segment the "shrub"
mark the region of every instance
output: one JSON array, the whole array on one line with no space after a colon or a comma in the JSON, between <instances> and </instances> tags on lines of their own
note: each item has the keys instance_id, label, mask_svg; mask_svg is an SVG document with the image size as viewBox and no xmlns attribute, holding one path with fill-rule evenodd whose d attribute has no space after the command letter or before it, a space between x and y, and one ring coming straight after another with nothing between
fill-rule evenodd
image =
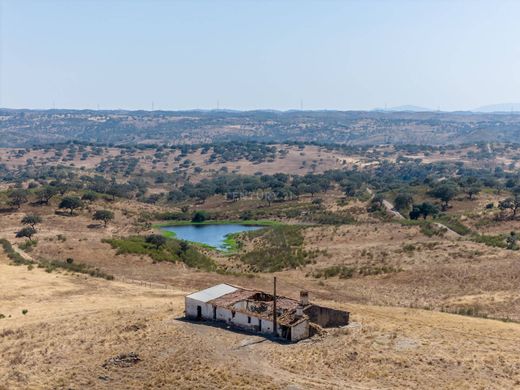
<instances>
[{"instance_id":1,"label":"shrub","mask_svg":"<svg viewBox=\"0 0 520 390\"><path fill-rule=\"evenodd\" d=\"M163 236L159 234L151 234L153 235L149 235L145 238L145 242L151 244L155 246L157 250L166 243L166 238Z\"/></svg>"},{"instance_id":2,"label":"shrub","mask_svg":"<svg viewBox=\"0 0 520 390\"><path fill-rule=\"evenodd\" d=\"M387 265L376 266L374 265L365 265L360 267L352 266L337 265L317 270L312 275L317 278L328 278L337 276L341 279L348 279L353 277L356 275L362 276L366 276L384 274L392 273L401 271L402 269Z\"/></svg>"},{"instance_id":3,"label":"shrub","mask_svg":"<svg viewBox=\"0 0 520 390\"><path fill-rule=\"evenodd\" d=\"M0 239L0 245L2 245L4 251L10 260L12 260L15 265L19 265L23 264L26 265L30 265L34 263L33 261L27 260L23 257L17 252L14 249L8 240L4 239Z\"/></svg>"},{"instance_id":4,"label":"shrub","mask_svg":"<svg viewBox=\"0 0 520 390\"><path fill-rule=\"evenodd\" d=\"M201 223L208 219L208 215L206 212L202 211L197 211L193 214L192 218L192 222L197 223Z\"/></svg>"},{"instance_id":5,"label":"shrub","mask_svg":"<svg viewBox=\"0 0 520 390\"><path fill-rule=\"evenodd\" d=\"M494 247L507 248L507 244L505 240L507 238L503 235L498 235L494 236L490 235L481 235L477 234L472 237L472 240L478 243L482 243L488 246Z\"/></svg>"},{"instance_id":6,"label":"shrub","mask_svg":"<svg viewBox=\"0 0 520 390\"><path fill-rule=\"evenodd\" d=\"M16 238L21 238L25 237L31 240L32 236L37 233L35 229L31 227L24 227L16 233Z\"/></svg>"}]
</instances>

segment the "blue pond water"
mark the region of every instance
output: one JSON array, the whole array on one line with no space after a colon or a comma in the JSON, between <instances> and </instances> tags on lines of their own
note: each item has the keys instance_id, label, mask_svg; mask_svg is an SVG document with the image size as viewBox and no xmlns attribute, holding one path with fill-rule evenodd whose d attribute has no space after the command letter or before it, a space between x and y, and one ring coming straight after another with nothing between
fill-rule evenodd
<instances>
[{"instance_id":1,"label":"blue pond water","mask_svg":"<svg viewBox=\"0 0 520 390\"><path fill-rule=\"evenodd\" d=\"M228 234L238 233L245 231L257 230L263 228L260 226L249 226L237 224L229 224L213 225L210 224L206 225L190 225L162 227L163 230L173 232L176 238L184 240L206 244L221 250L225 250L224 240Z\"/></svg>"}]
</instances>

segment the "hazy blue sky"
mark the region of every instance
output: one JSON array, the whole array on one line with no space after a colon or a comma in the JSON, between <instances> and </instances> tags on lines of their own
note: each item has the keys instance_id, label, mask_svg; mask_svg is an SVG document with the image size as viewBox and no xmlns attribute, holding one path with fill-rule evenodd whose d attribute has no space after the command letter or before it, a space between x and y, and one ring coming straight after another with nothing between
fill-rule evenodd
<instances>
[{"instance_id":1,"label":"hazy blue sky","mask_svg":"<svg viewBox=\"0 0 520 390\"><path fill-rule=\"evenodd\" d=\"M260 108L292 109L300 107L300 99L305 109L370 109L377 107L411 104L447 110L472 108L487 104L520 101L520 1L429 1L425 0L407 1L197 1L92 1L0 0L0 107L61 108L106 108L150 109L153 100L158 109L215 108L219 99L221 108L247 109Z\"/></svg>"}]
</instances>

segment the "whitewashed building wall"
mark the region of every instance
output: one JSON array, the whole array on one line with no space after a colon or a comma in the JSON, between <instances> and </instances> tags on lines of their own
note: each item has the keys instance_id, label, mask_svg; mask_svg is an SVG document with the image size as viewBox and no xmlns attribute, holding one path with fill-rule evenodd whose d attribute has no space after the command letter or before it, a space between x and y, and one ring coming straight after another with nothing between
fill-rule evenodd
<instances>
[{"instance_id":1,"label":"whitewashed building wall","mask_svg":"<svg viewBox=\"0 0 520 390\"><path fill-rule=\"evenodd\" d=\"M296 325L291 328L291 341L298 341L309 337L309 323L308 321L304 321Z\"/></svg>"}]
</instances>

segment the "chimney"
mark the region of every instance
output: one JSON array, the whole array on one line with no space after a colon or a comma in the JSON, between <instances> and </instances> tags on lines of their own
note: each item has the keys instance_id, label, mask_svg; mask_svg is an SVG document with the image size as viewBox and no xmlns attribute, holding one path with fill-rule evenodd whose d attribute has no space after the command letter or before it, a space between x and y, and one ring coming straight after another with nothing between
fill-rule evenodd
<instances>
[{"instance_id":1,"label":"chimney","mask_svg":"<svg viewBox=\"0 0 520 390\"><path fill-rule=\"evenodd\" d=\"M296 309L295 316L297 318L301 318L303 315L303 307L302 305L298 305Z\"/></svg>"},{"instance_id":2,"label":"chimney","mask_svg":"<svg viewBox=\"0 0 520 390\"><path fill-rule=\"evenodd\" d=\"M308 291L300 291L300 306L306 307L305 306L309 305L309 295Z\"/></svg>"}]
</instances>

